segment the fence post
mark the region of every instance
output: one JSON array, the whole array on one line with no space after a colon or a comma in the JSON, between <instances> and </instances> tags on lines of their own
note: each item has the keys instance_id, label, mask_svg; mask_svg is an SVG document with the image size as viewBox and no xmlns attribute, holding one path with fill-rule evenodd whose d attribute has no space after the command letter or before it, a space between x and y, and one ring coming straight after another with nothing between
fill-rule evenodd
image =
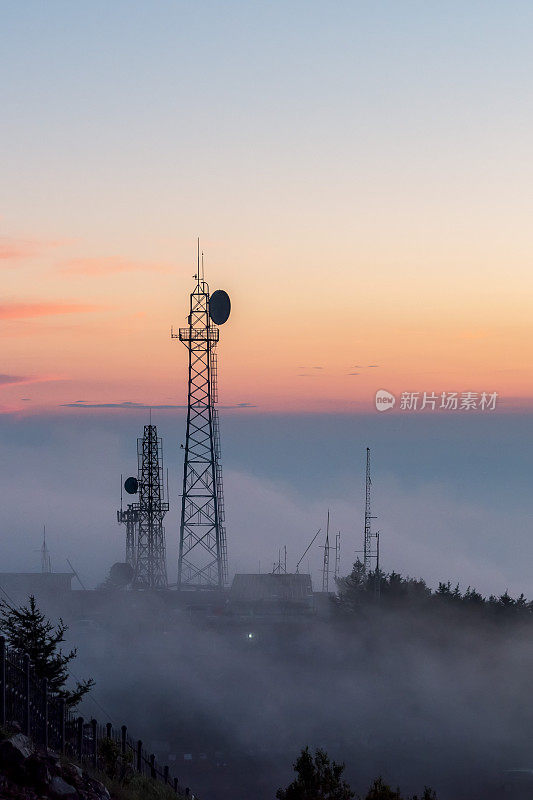
<instances>
[{"instance_id":1,"label":"fence post","mask_svg":"<svg viewBox=\"0 0 533 800\"><path fill-rule=\"evenodd\" d=\"M106 722L106 735L108 739L111 739L112 737L112 725L109 721L107 724Z\"/></svg>"},{"instance_id":2,"label":"fence post","mask_svg":"<svg viewBox=\"0 0 533 800\"><path fill-rule=\"evenodd\" d=\"M124 758L126 754L126 746L127 726L122 724L121 729L121 754Z\"/></svg>"},{"instance_id":3,"label":"fence post","mask_svg":"<svg viewBox=\"0 0 533 800\"><path fill-rule=\"evenodd\" d=\"M97 768L98 753L97 730L97 721L93 718L91 721L92 736L93 740L93 744L92 763L94 768Z\"/></svg>"},{"instance_id":4,"label":"fence post","mask_svg":"<svg viewBox=\"0 0 533 800\"><path fill-rule=\"evenodd\" d=\"M167 764L164 768L164 783L167 784L168 784L169 774L169 768Z\"/></svg>"},{"instance_id":5,"label":"fence post","mask_svg":"<svg viewBox=\"0 0 533 800\"><path fill-rule=\"evenodd\" d=\"M77 717L77 749L78 757L81 763L83 756L83 717Z\"/></svg>"},{"instance_id":6,"label":"fence post","mask_svg":"<svg viewBox=\"0 0 533 800\"><path fill-rule=\"evenodd\" d=\"M138 739L137 744L137 755L136 764L137 772L142 774L142 741Z\"/></svg>"},{"instance_id":7,"label":"fence post","mask_svg":"<svg viewBox=\"0 0 533 800\"><path fill-rule=\"evenodd\" d=\"M5 727L6 719L6 642L4 637L0 637L0 724Z\"/></svg>"},{"instance_id":8,"label":"fence post","mask_svg":"<svg viewBox=\"0 0 533 800\"><path fill-rule=\"evenodd\" d=\"M49 750L48 749L48 728L49 724L48 713L48 682L46 678L42 678L42 683L43 711L43 741L42 743L45 751Z\"/></svg>"},{"instance_id":9,"label":"fence post","mask_svg":"<svg viewBox=\"0 0 533 800\"><path fill-rule=\"evenodd\" d=\"M24 730L26 736L30 737L31 717L30 692L30 658L27 652L24 656Z\"/></svg>"},{"instance_id":10,"label":"fence post","mask_svg":"<svg viewBox=\"0 0 533 800\"><path fill-rule=\"evenodd\" d=\"M150 768L151 778L154 779L156 778L155 761L155 755L151 753L150 758Z\"/></svg>"},{"instance_id":11,"label":"fence post","mask_svg":"<svg viewBox=\"0 0 533 800\"><path fill-rule=\"evenodd\" d=\"M178 778L176 777L174 777L173 782L174 791L177 795L178 791Z\"/></svg>"},{"instance_id":12,"label":"fence post","mask_svg":"<svg viewBox=\"0 0 533 800\"><path fill-rule=\"evenodd\" d=\"M65 699L61 698L59 702L60 708L60 715L59 738L59 745L60 753L63 754L65 750L65 733L66 711L66 706Z\"/></svg>"}]
</instances>

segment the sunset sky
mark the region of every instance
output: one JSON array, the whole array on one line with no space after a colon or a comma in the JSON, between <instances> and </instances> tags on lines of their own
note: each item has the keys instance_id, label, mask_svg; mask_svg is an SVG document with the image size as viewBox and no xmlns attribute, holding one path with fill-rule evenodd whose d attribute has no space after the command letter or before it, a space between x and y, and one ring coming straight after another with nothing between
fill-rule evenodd
<instances>
[{"instance_id":1,"label":"sunset sky","mask_svg":"<svg viewBox=\"0 0 533 800\"><path fill-rule=\"evenodd\" d=\"M533 232L533 48L533 4L523 1L385 0L381 2L114 0L0 2L1 138L0 181L0 473L3 501L0 512L4 569L28 569L46 521L54 564L61 570L69 553L93 586L113 561L123 557L123 531L114 523L121 473L135 470L135 442L152 406L171 469L171 511L168 518L169 576L174 577L188 352L169 330L185 323L196 264L196 237L200 235L208 282L232 295L232 315L220 333L219 380L230 570L266 568L286 543L294 561L331 508L333 523L344 531L346 569L360 544L365 447L372 446L385 568L479 585L486 592L518 587L533 597L530 480L533 396L532 276ZM497 411L414 414L399 408L378 415L373 401L378 388L393 392L497 392ZM316 549L309 568L318 575L322 550Z\"/></svg>"},{"instance_id":2,"label":"sunset sky","mask_svg":"<svg viewBox=\"0 0 533 800\"><path fill-rule=\"evenodd\" d=\"M374 391L498 391L501 409L529 408L533 397L533 338L530 334L533 161L530 154L533 113L530 87L533 59L530 43L533 9L530 3L300 3L62 2L2 5L2 161L0 167L0 260L2 273L0 405L4 411L52 410L67 414L69 402L175 404L185 402L185 348L169 338L170 326L184 323L195 264L195 239L200 234L211 288L227 288L233 299L233 314L221 337L221 402L227 405L249 404L259 411L373 411Z\"/></svg>"}]
</instances>

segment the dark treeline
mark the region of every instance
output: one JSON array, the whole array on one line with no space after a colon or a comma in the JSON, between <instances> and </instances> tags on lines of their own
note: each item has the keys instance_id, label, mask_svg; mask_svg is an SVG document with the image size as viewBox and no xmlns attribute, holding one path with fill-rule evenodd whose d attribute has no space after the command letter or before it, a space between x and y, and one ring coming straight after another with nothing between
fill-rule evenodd
<instances>
[{"instance_id":1,"label":"dark treeline","mask_svg":"<svg viewBox=\"0 0 533 800\"><path fill-rule=\"evenodd\" d=\"M338 595L334 601L340 611L349 612L378 604L392 610L412 607L421 610L427 609L431 613L441 610L459 609L489 618L522 620L527 619L533 620L533 601L528 601L523 593L514 599L507 591L498 596L492 594L486 598L474 588L469 586L462 592L458 583L453 588L450 581L440 582L436 590L432 590L422 578L405 577L394 571L386 573L380 570L366 572L362 563L357 559L349 576L337 580Z\"/></svg>"}]
</instances>

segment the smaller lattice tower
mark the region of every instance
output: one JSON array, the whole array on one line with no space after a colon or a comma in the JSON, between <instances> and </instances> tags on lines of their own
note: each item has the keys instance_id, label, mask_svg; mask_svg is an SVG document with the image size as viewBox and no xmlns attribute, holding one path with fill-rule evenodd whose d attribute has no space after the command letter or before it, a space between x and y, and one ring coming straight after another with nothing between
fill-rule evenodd
<instances>
[{"instance_id":1,"label":"smaller lattice tower","mask_svg":"<svg viewBox=\"0 0 533 800\"><path fill-rule=\"evenodd\" d=\"M124 524L126 528L126 545L125 560L134 570L135 566L136 550L136 534L138 518L138 512L132 503L128 504L125 510L123 507L122 498L122 475L121 478L121 508L117 512L117 520L119 524Z\"/></svg>"},{"instance_id":2,"label":"smaller lattice tower","mask_svg":"<svg viewBox=\"0 0 533 800\"><path fill-rule=\"evenodd\" d=\"M128 510L122 513L124 518L118 520L126 524L126 558L133 568L132 587L136 589L164 589L168 587L166 560L165 530L163 524L164 517L169 508L164 489L162 440L157 436L157 426L150 424L144 426L144 436L137 440L138 468L138 478L130 477L124 482L124 487L129 494L138 494L138 501L128 506Z\"/></svg>"}]
</instances>

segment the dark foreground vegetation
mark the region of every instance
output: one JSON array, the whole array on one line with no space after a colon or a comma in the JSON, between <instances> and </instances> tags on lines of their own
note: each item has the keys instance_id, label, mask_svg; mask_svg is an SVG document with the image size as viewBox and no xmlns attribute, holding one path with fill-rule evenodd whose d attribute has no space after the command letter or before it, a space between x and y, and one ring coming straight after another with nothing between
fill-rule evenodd
<instances>
[{"instance_id":1,"label":"dark foreground vegetation","mask_svg":"<svg viewBox=\"0 0 533 800\"><path fill-rule=\"evenodd\" d=\"M31 739L8 727L0 730L0 797L4 800L42 800L47 797L53 800L128 800L181 800L170 787L133 773L128 764L120 764L120 757L109 759L109 742L100 741L102 751L107 751L107 759L103 758L102 769L93 769L51 751L45 752L35 746Z\"/></svg>"},{"instance_id":2,"label":"dark foreground vegetation","mask_svg":"<svg viewBox=\"0 0 533 800\"><path fill-rule=\"evenodd\" d=\"M310 752L307 746L301 753L294 765L294 769L298 777L285 789L278 789L276 796L277 800L353 800L357 796L342 776L346 765L331 761L326 752L321 749L317 749L314 756ZM379 777L373 782L363 800L437 800L435 793L426 786L421 797L415 795L405 799L398 789L394 790Z\"/></svg>"},{"instance_id":3,"label":"dark foreground vegetation","mask_svg":"<svg viewBox=\"0 0 533 800\"><path fill-rule=\"evenodd\" d=\"M310 799L406 800L436 797L425 785L431 786L439 800L501 800L506 773L533 770L533 721L531 679L533 668L533 608L523 595L515 599L507 593L485 598L473 589L463 590L444 581L434 592L422 581L393 573L367 576L357 562L350 575L339 581L338 594L329 604L329 616L239 620L220 615L193 619L167 605L163 596L115 592L112 615L102 599L102 613L91 618L91 626L76 627L76 617L66 618L72 627L63 659L79 645L79 674L97 678L100 702L149 741L168 740L167 753L174 753L178 775L205 800L273 800L277 786L283 800L307 799L299 772L292 781L289 765L297 760L299 747L309 743L309 753L326 752L346 766L332 795L319 788ZM40 612L29 604L21 630L32 647L48 642ZM105 767L105 779L113 797L133 797L136 777L127 785L113 767ZM100 750L100 767L114 755ZM29 636L33 623L41 633L36 637ZM75 687L58 684L58 690L75 691ZM193 753L193 763L184 761L183 753Z\"/></svg>"},{"instance_id":4,"label":"dark foreground vegetation","mask_svg":"<svg viewBox=\"0 0 533 800\"><path fill-rule=\"evenodd\" d=\"M30 596L28 604L17 607L3 602L0 607L0 630L2 634L0 660L0 797L4 800L40 800L44 798L62 798L69 800L175 800L181 796L177 781L173 782L168 768L161 774L154 756L150 756L149 774L142 774L144 765L149 764L140 742L132 743L125 726L120 730L120 742L110 722L106 727L106 735L102 736L102 728L94 719L87 723L80 717L74 717L72 711L90 691L94 684L93 680L77 681L74 689L68 688L70 663L77 655L76 648L64 653L61 647L69 627L60 620L55 626L38 607L34 597Z\"/></svg>"}]
</instances>

